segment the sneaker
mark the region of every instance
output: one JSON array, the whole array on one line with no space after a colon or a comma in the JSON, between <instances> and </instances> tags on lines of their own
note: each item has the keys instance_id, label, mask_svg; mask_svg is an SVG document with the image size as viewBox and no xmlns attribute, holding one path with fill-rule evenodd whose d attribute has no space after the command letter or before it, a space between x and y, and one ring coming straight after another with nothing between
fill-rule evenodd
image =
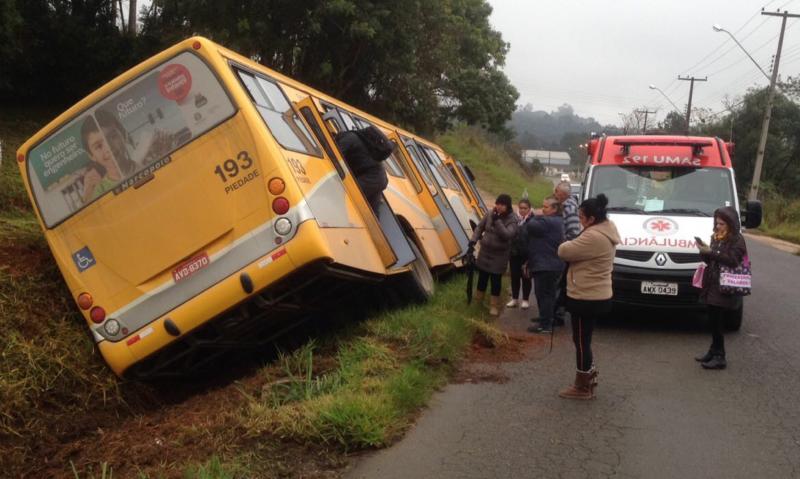
<instances>
[{"instance_id":1,"label":"sneaker","mask_svg":"<svg viewBox=\"0 0 800 479\"><path fill-rule=\"evenodd\" d=\"M528 301L524 300L521 303L521 309L528 309L530 305Z\"/></svg>"},{"instance_id":2,"label":"sneaker","mask_svg":"<svg viewBox=\"0 0 800 479\"><path fill-rule=\"evenodd\" d=\"M553 333L551 328L547 328L540 326L531 326L527 328L527 331L532 333L539 334L549 334Z\"/></svg>"},{"instance_id":3,"label":"sneaker","mask_svg":"<svg viewBox=\"0 0 800 479\"><path fill-rule=\"evenodd\" d=\"M516 307L518 303L517 300L512 298L512 299L507 302L505 306L508 308L512 308ZM526 302L523 302L523 306L525 303Z\"/></svg>"}]
</instances>

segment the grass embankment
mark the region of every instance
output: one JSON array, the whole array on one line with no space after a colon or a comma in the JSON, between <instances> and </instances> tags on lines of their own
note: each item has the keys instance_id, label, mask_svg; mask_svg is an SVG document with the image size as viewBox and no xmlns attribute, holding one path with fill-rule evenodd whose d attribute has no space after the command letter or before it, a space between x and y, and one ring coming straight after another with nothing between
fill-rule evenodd
<instances>
[{"instance_id":1,"label":"grass embankment","mask_svg":"<svg viewBox=\"0 0 800 479\"><path fill-rule=\"evenodd\" d=\"M795 243L800 245L800 199L768 198L763 203L763 209L764 213L763 222L759 230L771 236Z\"/></svg>"},{"instance_id":2,"label":"grass embankment","mask_svg":"<svg viewBox=\"0 0 800 479\"><path fill-rule=\"evenodd\" d=\"M0 378L0 471L9 476L109 477L108 470L116 477L301 477L339 466L345 451L387 445L404 430L435 389L444 383L476 331L490 336L482 310L465 306L462 277L439 285L439 291L430 303L376 315L367 321L349 323L261 367L208 384L143 384L120 381L105 368L55 265L23 189L15 159L16 148L52 115L16 113L0 115L0 137L3 141L3 160L0 166ZM494 150L473 139L468 149L453 151L473 168L489 190L520 175L492 165ZM502 172L499 181L491 173Z\"/></svg>"},{"instance_id":3,"label":"grass embankment","mask_svg":"<svg viewBox=\"0 0 800 479\"><path fill-rule=\"evenodd\" d=\"M476 176L476 182L481 189L495 195L502 193L510 194L514 202L518 201L526 190L535 207L539 206L542 199L552 193L553 185L549 179L530 174L519 164L519 160L515 157L501 145L494 143L486 133L479 129L472 127L461 126L437 138L437 142L451 155L469 167Z\"/></svg>"}]
</instances>

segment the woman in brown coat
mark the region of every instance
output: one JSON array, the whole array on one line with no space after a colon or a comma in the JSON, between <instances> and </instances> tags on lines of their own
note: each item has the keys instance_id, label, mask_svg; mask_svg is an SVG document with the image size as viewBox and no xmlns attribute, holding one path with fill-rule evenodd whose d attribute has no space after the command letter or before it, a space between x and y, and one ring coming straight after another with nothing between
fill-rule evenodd
<instances>
[{"instance_id":1,"label":"woman in brown coat","mask_svg":"<svg viewBox=\"0 0 800 479\"><path fill-rule=\"evenodd\" d=\"M609 201L605 195L601 194L582 202L578 211L583 231L573 240L561 244L558 250L559 257L569 263L567 275L567 310L571 313L573 338L576 349L576 359L577 369L574 384L558 393L560 397L572 399L593 399L597 373L591 348L592 334L597 318L610 312L612 296L612 272L616 246L621 241L615 224L607 218L606 207Z\"/></svg>"},{"instance_id":2,"label":"woman in brown coat","mask_svg":"<svg viewBox=\"0 0 800 479\"><path fill-rule=\"evenodd\" d=\"M499 195L491 212L484 216L474 232L470 245L471 249L479 240L480 248L476 263L479 272L477 286L476 300L480 303L483 299L489 281L491 281L491 301L490 314L495 316L499 314L501 279L506 270L509 261L511 246L516 234L519 220L512 207L511 197L506 194Z\"/></svg>"},{"instance_id":3,"label":"woman in brown coat","mask_svg":"<svg viewBox=\"0 0 800 479\"><path fill-rule=\"evenodd\" d=\"M714 214L714 232L710 245L698 244L701 257L707 264L703 278L703 286L700 297L707 305L712 335L712 343L707 354L695 358L706 369L724 369L726 365L723 331L726 323L734 320L734 315L741 314L742 302L742 296L723 294L720 290L720 265L735 267L741 264L747 253L746 243L740 231L740 224L738 215L735 209L731 207L724 207L716 210Z\"/></svg>"}]
</instances>

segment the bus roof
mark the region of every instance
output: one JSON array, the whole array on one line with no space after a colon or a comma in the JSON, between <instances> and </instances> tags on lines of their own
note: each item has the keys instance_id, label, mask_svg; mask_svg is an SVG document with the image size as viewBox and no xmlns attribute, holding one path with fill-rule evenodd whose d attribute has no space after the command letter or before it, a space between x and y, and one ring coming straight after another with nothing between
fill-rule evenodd
<instances>
[{"instance_id":1,"label":"bus roof","mask_svg":"<svg viewBox=\"0 0 800 479\"><path fill-rule=\"evenodd\" d=\"M592 165L658 166L671 167L731 167L730 153L734 144L724 142L718 138L710 137L666 135L633 135L631 136L609 136L591 140L588 147L589 160Z\"/></svg>"}]
</instances>

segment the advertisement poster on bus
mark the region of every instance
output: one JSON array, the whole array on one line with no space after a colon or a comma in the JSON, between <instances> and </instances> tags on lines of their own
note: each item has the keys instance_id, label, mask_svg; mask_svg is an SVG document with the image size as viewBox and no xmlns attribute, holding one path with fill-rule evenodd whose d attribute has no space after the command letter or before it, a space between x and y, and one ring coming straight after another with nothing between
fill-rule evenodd
<instances>
[{"instance_id":1,"label":"advertisement poster on bus","mask_svg":"<svg viewBox=\"0 0 800 479\"><path fill-rule=\"evenodd\" d=\"M78 117L34 148L29 157L32 185L46 223L52 224L62 220L106 193L119 194L170 162L169 155L231 116L235 108L215 76L199 58L189 53L184 53L133 81Z\"/></svg>"}]
</instances>

